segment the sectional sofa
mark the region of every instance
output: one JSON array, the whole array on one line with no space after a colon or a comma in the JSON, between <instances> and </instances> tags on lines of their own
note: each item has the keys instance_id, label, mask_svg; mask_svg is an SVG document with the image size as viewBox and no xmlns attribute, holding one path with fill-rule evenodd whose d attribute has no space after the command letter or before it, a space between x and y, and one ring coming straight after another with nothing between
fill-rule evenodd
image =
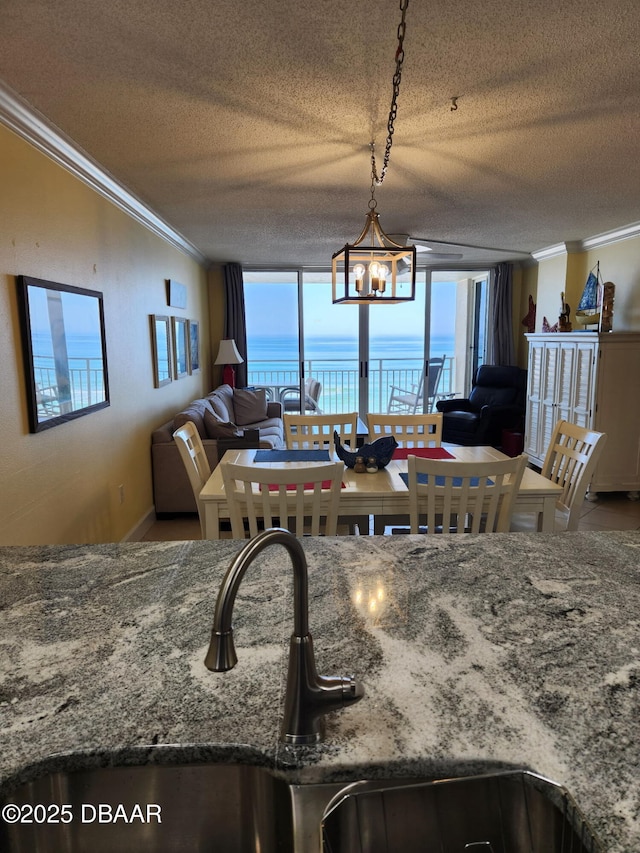
<instances>
[{"instance_id":1,"label":"sectional sofa","mask_svg":"<svg viewBox=\"0 0 640 853\"><path fill-rule=\"evenodd\" d=\"M226 449L242 447L257 447L274 449L284 447L284 432L281 402L267 402L265 391L261 389L234 389L227 385L221 385L204 398L194 400L171 420L154 430L151 437L151 455L155 511L158 516L197 512L194 496L172 432L188 421L193 421L200 435L211 469L216 466Z\"/></svg>"}]
</instances>

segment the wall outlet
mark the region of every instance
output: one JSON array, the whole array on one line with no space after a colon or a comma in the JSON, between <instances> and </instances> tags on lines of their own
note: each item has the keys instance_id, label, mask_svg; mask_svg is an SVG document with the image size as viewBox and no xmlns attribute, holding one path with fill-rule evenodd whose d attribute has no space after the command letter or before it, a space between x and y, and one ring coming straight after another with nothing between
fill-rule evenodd
<instances>
[{"instance_id":1,"label":"wall outlet","mask_svg":"<svg viewBox=\"0 0 640 853\"><path fill-rule=\"evenodd\" d=\"M119 501L120 504L123 504L125 500L125 493L124 484L120 484L118 487L118 491Z\"/></svg>"}]
</instances>

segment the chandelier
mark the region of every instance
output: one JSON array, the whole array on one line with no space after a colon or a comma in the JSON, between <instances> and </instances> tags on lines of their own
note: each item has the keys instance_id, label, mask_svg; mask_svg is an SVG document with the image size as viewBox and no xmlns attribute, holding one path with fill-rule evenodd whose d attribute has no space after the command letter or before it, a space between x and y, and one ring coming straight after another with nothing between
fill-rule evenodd
<instances>
[{"instance_id":1,"label":"chandelier","mask_svg":"<svg viewBox=\"0 0 640 853\"><path fill-rule=\"evenodd\" d=\"M332 281L333 303L356 304L396 303L415 300L416 246L404 246L396 242L385 233L380 225L375 196L376 187L382 184L387 171L393 137L404 55L403 45L406 27L405 18L409 0L401 0L400 5L402 15L397 34L398 40L391 106L387 126L387 138L382 170L378 176L375 155L375 141L370 142L371 160L371 193L365 225L360 235L352 244L347 244L332 256Z\"/></svg>"}]
</instances>

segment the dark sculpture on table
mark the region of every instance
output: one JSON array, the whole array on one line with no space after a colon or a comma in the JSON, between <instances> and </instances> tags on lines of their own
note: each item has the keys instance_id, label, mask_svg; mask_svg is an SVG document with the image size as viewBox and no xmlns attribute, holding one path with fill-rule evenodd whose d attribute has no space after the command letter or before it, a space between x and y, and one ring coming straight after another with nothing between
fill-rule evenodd
<instances>
[{"instance_id":1,"label":"dark sculpture on table","mask_svg":"<svg viewBox=\"0 0 640 853\"><path fill-rule=\"evenodd\" d=\"M370 443L365 444L361 447L354 451L347 450L341 443L339 433L334 430L334 442L336 453L339 459L345 463L348 468L353 468L358 457L362 457L366 460L374 458L379 469L383 468L389 463L398 444L394 436L383 436Z\"/></svg>"}]
</instances>

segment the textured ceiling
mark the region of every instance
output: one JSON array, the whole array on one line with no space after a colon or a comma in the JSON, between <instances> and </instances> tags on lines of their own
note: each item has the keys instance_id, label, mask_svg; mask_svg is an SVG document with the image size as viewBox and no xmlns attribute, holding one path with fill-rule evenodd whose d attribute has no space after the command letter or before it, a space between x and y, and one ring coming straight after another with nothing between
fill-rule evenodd
<instances>
[{"instance_id":1,"label":"textured ceiling","mask_svg":"<svg viewBox=\"0 0 640 853\"><path fill-rule=\"evenodd\" d=\"M374 137L381 157L385 141L400 9L393 0L180 0L41 0L3 0L0 40L0 78L213 261L237 261L247 265L328 264L332 253L359 234L367 211L370 185L369 141ZM389 172L376 196L384 231L511 251L506 254L464 252L465 260L513 257L561 242L587 238L640 220L640 5L637 0L411 0L407 11L404 68ZM451 96L458 96L458 110L451 111Z\"/></svg>"}]
</instances>

